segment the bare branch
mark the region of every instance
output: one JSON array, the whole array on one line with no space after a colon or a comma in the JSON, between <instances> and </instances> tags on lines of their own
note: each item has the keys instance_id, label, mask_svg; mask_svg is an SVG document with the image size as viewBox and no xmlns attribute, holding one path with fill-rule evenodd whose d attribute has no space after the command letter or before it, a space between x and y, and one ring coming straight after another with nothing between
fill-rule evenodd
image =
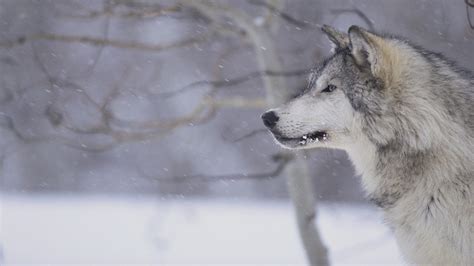
<instances>
[{"instance_id":1,"label":"bare branch","mask_svg":"<svg viewBox=\"0 0 474 266\"><path fill-rule=\"evenodd\" d=\"M174 91L163 92L156 94L165 98L169 98L188 91L200 88L204 86L211 86L215 88L228 87L234 86L253 79L263 76L298 76L305 75L309 74L312 69L302 69L300 70L289 71L283 72L279 72L268 70L252 72L243 76L238 77L231 79L212 81L205 80L199 81L194 82L179 89Z\"/></svg>"},{"instance_id":2,"label":"bare branch","mask_svg":"<svg viewBox=\"0 0 474 266\"><path fill-rule=\"evenodd\" d=\"M34 44L32 42L31 46L33 57L33 59L37 66L38 66L40 70L45 76L50 86L50 89L53 90L55 82L53 77L52 76L49 72L46 66L41 60Z\"/></svg>"},{"instance_id":3,"label":"bare branch","mask_svg":"<svg viewBox=\"0 0 474 266\"><path fill-rule=\"evenodd\" d=\"M169 132L181 126L185 126L191 124L196 125L208 120L209 118L213 116L216 110L220 108L263 108L265 105L265 100L257 98L255 99L250 99L242 97L230 97L217 99L210 96L205 96L189 114L169 121L146 121L144 122L120 120L119 118L113 118L112 123L116 126L136 130L161 130L161 135ZM120 138L127 138L132 136L132 133L122 132ZM148 135L151 133L133 133L140 135ZM120 132L116 129L114 129L115 132ZM158 134L156 131L152 135Z\"/></svg>"},{"instance_id":4,"label":"bare branch","mask_svg":"<svg viewBox=\"0 0 474 266\"><path fill-rule=\"evenodd\" d=\"M157 181L167 183L176 183L199 182L204 182L223 181L230 180L234 181L241 180L263 180L277 177L282 173L286 166L294 157L287 153L275 154L277 155L272 156L272 161L278 164L275 169L267 172L248 174L244 174L240 173L236 174L216 175L206 175L202 174L177 176L165 178L160 178L148 177Z\"/></svg>"},{"instance_id":5,"label":"bare branch","mask_svg":"<svg viewBox=\"0 0 474 266\"><path fill-rule=\"evenodd\" d=\"M207 102L211 105L216 108L226 107L227 108L247 108L245 109L252 108L264 108L267 106L264 98L257 98L251 99L243 97L226 97L228 98L211 99Z\"/></svg>"},{"instance_id":6,"label":"bare branch","mask_svg":"<svg viewBox=\"0 0 474 266\"><path fill-rule=\"evenodd\" d=\"M296 26L300 28L316 28L321 26L322 25L312 23L308 21L301 21L286 13L276 8L268 2L259 0L248 0L249 3L266 8L267 9L271 12L287 22Z\"/></svg>"},{"instance_id":7,"label":"bare branch","mask_svg":"<svg viewBox=\"0 0 474 266\"><path fill-rule=\"evenodd\" d=\"M116 117L107 109L107 105L116 97L118 90L113 90L106 99L103 104L97 106L102 113L102 123L92 128L78 128L67 124L62 114L50 106L46 108L45 114L52 125L58 128L61 127L79 136L84 135L101 135L110 137L111 141L98 144L85 143L72 138L67 138L57 134L42 136L26 136L16 127L12 118L5 115L4 127L13 132L18 139L26 143L41 142L58 142L73 148L93 152L103 152L117 147L126 143L137 142L154 139L158 138L170 133L175 129L182 126L195 125L209 121L214 116L219 108L263 108L265 105L265 99L248 99L241 97L235 97L216 99L210 96L204 97L198 105L187 115L168 121L150 121L142 122L122 120Z\"/></svg>"},{"instance_id":8,"label":"bare branch","mask_svg":"<svg viewBox=\"0 0 474 266\"><path fill-rule=\"evenodd\" d=\"M124 49L131 49L154 52L158 52L175 48L180 48L206 41L213 33L209 33L179 41L174 43L161 45L157 44L150 44L131 41L125 41L113 40L101 38L85 36L75 36L65 35L46 33L20 37L15 40L0 42L0 47L5 48L11 48L18 45L22 45L27 42L40 40L73 43L80 43L95 46L107 46Z\"/></svg>"},{"instance_id":9,"label":"bare branch","mask_svg":"<svg viewBox=\"0 0 474 266\"><path fill-rule=\"evenodd\" d=\"M245 140L254 136L259 135L259 134L268 132L268 130L266 129L257 129L236 138L230 139L231 138L227 138L224 134L223 138L225 141L229 141L232 143L236 143Z\"/></svg>"},{"instance_id":10,"label":"bare branch","mask_svg":"<svg viewBox=\"0 0 474 266\"><path fill-rule=\"evenodd\" d=\"M106 1L105 7L101 10L92 10L88 9L81 5L77 3L72 8L76 11L85 11L80 14L65 14L62 12L57 12L59 17L63 17L75 19L94 19L104 17L112 17L128 19L142 19L155 18L171 14L181 12L181 5L164 6L155 3L151 4L141 3L143 2L131 1L124 2L116 1ZM115 10L121 6L126 7L127 11L123 12Z\"/></svg>"},{"instance_id":11,"label":"bare branch","mask_svg":"<svg viewBox=\"0 0 474 266\"><path fill-rule=\"evenodd\" d=\"M90 75L95 69L100 59L101 58L106 46L104 45L103 45L99 47L95 57L89 67L82 73L79 75ZM102 34L104 39L109 39L109 35L110 23L111 19L109 16L105 18L105 21L103 27L103 32ZM108 1L105 5L104 9L106 10L110 9L110 5L107 3L109 3Z\"/></svg>"}]
</instances>

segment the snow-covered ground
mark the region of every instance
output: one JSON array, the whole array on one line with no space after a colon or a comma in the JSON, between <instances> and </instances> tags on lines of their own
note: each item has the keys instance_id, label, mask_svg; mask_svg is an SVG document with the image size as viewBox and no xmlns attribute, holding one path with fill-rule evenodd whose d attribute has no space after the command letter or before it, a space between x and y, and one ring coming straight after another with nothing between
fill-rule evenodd
<instances>
[{"instance_id":1,"label":"snow-covered ground","mask_svg":"<svg viewBox=\"0 0 474 266\"><path fill-rule=\"evenodd\" d=\"M292 209L289 203L278 201L273 202L208 200L162 200L151 198L80 196L46 196L24 197L12 195L2 195L0 207L0 247L0 265L31 264L81 264L85 265L100 264L119 264L123 265L144 264L175 264L214 265L235 264L258 265L262 264L301 265L306 263L295 224ZM320 206L318 224L325 242L329 248L332 263L336 265L348 264L373 265L401 264L401 260L394 241L387 228L381 224L379 214L372 208L362 205L331 205Z\"/></svg>"}]
</instances>

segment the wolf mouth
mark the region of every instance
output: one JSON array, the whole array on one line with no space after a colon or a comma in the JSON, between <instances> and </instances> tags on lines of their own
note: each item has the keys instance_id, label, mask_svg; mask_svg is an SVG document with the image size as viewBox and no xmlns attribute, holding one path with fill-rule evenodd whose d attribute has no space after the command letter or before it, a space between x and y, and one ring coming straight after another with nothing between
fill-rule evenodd
<instances>
[{"instance_id":1,"label":"wolf mouth","mask_svg":"<svg viewBox=\"0 0 474 266\"><path fill-rule=\"evenodd\" d=\"M300 137L294 138L290 138L279 135L275 135L275 137L278 141L283 143L288 142L296 142L298 146L303 146L309 144L307 143L322 142L328 140L328 136L327 132L323 131L316 131L311 133L305 134Z\"/></svg>"}]
</instances>

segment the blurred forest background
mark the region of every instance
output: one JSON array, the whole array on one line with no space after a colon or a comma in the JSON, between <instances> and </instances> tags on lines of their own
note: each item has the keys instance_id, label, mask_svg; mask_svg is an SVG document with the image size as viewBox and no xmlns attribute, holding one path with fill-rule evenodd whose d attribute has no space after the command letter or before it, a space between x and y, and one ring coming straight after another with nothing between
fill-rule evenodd
<instances>
[{"instance_id":1,"label":"blurred forest background","mask_svg":"<svg viewBox=\"0 0 474 266\"><path fill-rule=\"evenodd\" d=\"M399 0L395 1L347 0L241 0L234 1L168 0L154 1L150 0L0 0L0 193L21 195L93 195L124 196L150 195L165 199L261 199L270 200L291 198L296 202L303 201L306 208L312 208L314 201L294 196L313 189L318 200L328 203L363 203L364 195L345 152L324 149L309 151L295 156L278 147L263 127L260 116L266 109L295 95L306 86L308 71L330 54L330 45L319 29L322 24L328 24L345 31L351 25L358 25L371 30L403 36L424 47L444 54L466 68L474 70L474 0ZM299 174L309 177L302 182L288 186ZM306 216L312 224L316 215L310 211Z\"/></svg>"},{"instance_id":2,"label":"blurred forest background","mask_svg":"<svg viewBox=\"0 0 474 266\"><path fill-rule=\"evenodd\" d=\"M305 87L307 71L329 54L330 45L318 28L322 24L329 24L344 30L354 24L378 31L404 36L430 49L441 52L466 68L474 69L474 30L470 27L466 11L473 13L462 0L389 1L301 0L265 2L261 0L217 1L248 15L252 23L267 30L274 41L275 51L282 65L280 73L260 69L256 60L255 50L244 29L224 17L218 23L194 6L192 1L146 1L138 0L66 1L2 0L0 4L0 99L1 190L25 193L147 193L166 196L235 197L271 198L287 196L285 181L272 157L280 151L262 125L260 115L266 108L262 77L266 75L285 76L289 94ZM363 198L357 177L353 177L352 166L343 152L328 150L315 150L306 154L317 195L326 201L358 201Z\"/></svg>"}]
</instances>

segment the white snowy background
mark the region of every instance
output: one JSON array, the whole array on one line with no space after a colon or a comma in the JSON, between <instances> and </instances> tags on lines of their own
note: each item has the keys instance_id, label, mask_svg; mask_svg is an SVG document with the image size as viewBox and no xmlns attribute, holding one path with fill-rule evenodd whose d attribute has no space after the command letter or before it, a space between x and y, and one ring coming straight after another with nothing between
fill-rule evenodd
<instances>
[{"instance_id":1,"label":"white snowy background","mask_svg":"<svg viewBox=\"0 0 474 266\"><path fill-rule=\"evenodd\" d=\"M267 106L220 108L204 122L186 121L169 131L157 125L167 125L188 115L207 97L217 100L242 99L244 103L266 98L262 77L258 75L234 85L218 87L205 82L235 80L260 70L254 48L238 26L227 18L219 19L220 27L192 8L166 9L177 4L175 0L0 0L0 265L263 265L307 265L283 173L269 174L265 179L249 177L274 171L277 165L271 158L282 151L264 131L260 116ZM467 13L474 19L474 8L467 8L464 0L375 1L371 0L271 0L283 13L274 12L260 4L265 0L219 0L249 17L251 22L269 32L285 73L309 69L329 55L330 45L317 26L326 23L345 31L352 24L404 36L429 49L440 52L467 68L473 69L474 30L469 24ZM359 182L344 152L330 150L309 151L305 158L318 200L316 222L333 265L398 265L402 263L395 241L377 209L365 200ZM296 93L306 85L306 75L285 75L288 88ZM149 128L156 136L134 139L125 133L142 133L142 128ZM202 85L167 98L162 94L180 90L196 81ZM204 35L204 40L177 47L176 43ZM117 119L107 124L104 118L112 115ZM118 138L115 129L129 137ZM168 49L143 49L150 46Z\"/></svg>"},{"instance_id":2,"label":"white snowy background","mask_svg":"<svg viewBox=\"0 0 474 266\"><path fill-rule=\"evenodd\" d=\"M307 265L296 228L291 205L285 201L199 200L188 200L178 199L170 200L148 197L116 197L96 196L82 197L65 195L28 197L16 195L3 195L1 199L1 226L0 237L3 247L3 265L38 264L70 265L75 264L89 265L110 264L132 265L141 264L182 265L261 265L265 264L280 265ZM402 263L393 238L387 227L382 224L379 213L369 205L325 204L320 206L317 222L325 242L330 249L330 258L333 265L396 265Z\"/></svg>"}]
</instances>

